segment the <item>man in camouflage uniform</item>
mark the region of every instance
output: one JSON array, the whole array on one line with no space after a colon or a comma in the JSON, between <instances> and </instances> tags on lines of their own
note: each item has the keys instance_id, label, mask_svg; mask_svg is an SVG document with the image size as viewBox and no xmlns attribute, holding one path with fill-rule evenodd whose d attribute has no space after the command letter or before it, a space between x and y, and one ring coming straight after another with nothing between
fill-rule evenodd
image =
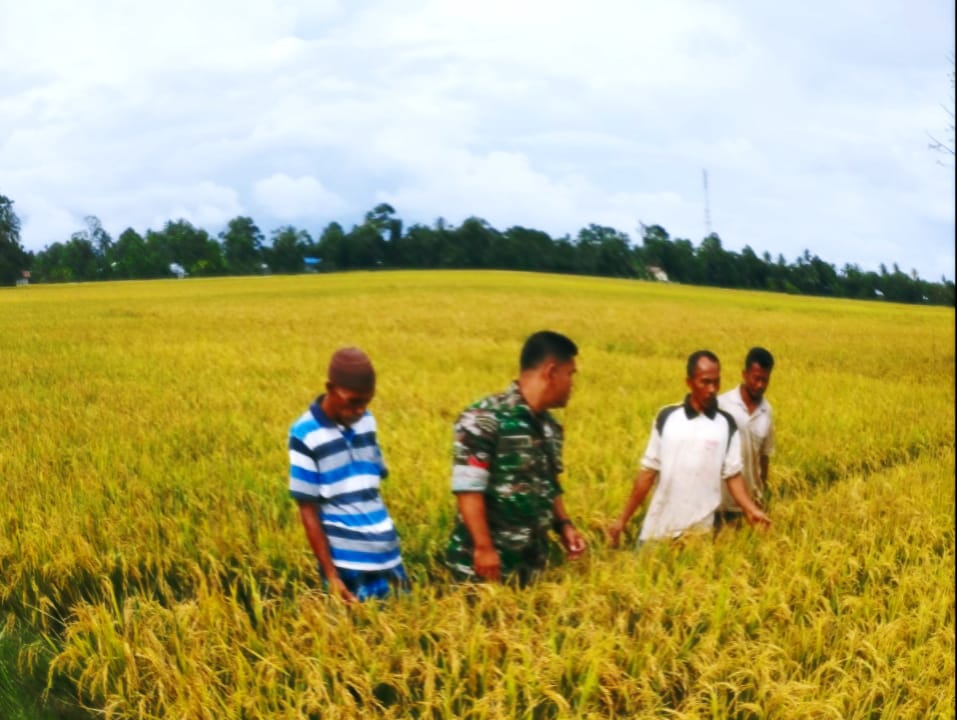
<instances>
[{"instance_id":1,"label":"man in camouflage uniform","mask_svg":"<svg viewBox=\"0 0 957 720\"><path fill-rule=\"evenodd\" d=\"M574 560L584 552L586 543L572 523L564 507L558 476L562 471L562 427L547 410L565 406L571 393L577 347L568 337L549 331L541 331L527 338L520 355L520 376L505 392L481 399L465 410L456 422L452 482L458 508L455 526L446 550L446 563L459 580L513 580L525 585L545 566L548 550L548 530L556 531L568 556Z\"/></svg>"}]
</instances>

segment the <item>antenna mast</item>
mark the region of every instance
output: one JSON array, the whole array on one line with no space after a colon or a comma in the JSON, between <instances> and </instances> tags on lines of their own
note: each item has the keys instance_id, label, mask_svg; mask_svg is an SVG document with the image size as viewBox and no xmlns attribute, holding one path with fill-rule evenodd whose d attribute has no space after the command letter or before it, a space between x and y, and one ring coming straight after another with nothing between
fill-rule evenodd
<instances>
[{"instance_id":1,"label":"antenna mast","mask_svg":"<svg viewBox=\"0 0 957 720\"><path fill-rule=\"evenodd\" d=\"M708 173L706 169L703 169L703 179L704 197L705 201L704 206L704 213L706 234L711 236L712 232L709 201Z\"/></svg>"}]
</instances>

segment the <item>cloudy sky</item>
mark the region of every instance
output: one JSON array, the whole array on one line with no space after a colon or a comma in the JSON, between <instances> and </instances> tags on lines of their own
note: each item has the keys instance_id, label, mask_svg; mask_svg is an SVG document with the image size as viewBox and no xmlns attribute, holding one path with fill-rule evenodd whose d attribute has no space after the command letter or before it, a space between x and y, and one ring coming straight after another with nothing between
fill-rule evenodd
<instances>
[{"instance_id":1,"label":"cloudy sky","mask_svg":"<svg viewBox=\"0 0 957 720\"><path fill-rule=\"evenodd\" d=\"M929 280L954 279L955 189L953 160L929 150L930 134L945 140L951 120L940 104L953 108L954 5L950 0L810 0L804 3L680 0L657 1L255 0L0 0L0 193L13 200L25 248L36 251L83 228L83 216L96 215L115 238L128 226L142 232L181 217L215 235L236 215L250 215L266 233L288 223L317 235L332 220L349 227L380 201L391 203L406 225L479 216L500 230L519 225L572 236L589 223L612 226L638 240L640 223L659 225L698 244L711 227L729 250L750 247L794 260L805 248L838 266L854 261L870 271L895 262Z\"/></svg>"}]
</instances>

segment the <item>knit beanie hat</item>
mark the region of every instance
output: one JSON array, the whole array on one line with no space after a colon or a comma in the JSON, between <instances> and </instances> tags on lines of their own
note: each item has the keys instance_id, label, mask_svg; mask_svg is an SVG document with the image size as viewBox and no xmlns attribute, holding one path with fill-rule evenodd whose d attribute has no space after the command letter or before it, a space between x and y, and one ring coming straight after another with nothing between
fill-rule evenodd
<instances>
[{"instance_id":1,"label":"knit beanie hat","mask_svg":"<svg viewBox=\"0 0 957 720\"><path fill-rule=\"evenodd\" d=\"M375 387L375 373L371 361L365 353L356 347L346 347L338 350L333 354L328 367L328 381L334 385L346 389L358 392L372 392Z\"/></svg>"}]
</instances>

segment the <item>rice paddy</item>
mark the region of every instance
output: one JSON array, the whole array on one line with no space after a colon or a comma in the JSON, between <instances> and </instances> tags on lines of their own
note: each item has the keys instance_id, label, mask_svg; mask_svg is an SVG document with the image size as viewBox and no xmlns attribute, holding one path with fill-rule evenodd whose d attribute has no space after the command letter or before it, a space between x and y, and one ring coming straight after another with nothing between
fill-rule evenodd
<instances>
[{"instance_id":1,"label":"rice paddy","mask_svg":"<svg viewBox=\"0 0 957 720\"><path fill-rule=\"evenodd\" d=\"M0 291L0 356L7 380L0 415L0 458L7 500L0 509L0 713L5 718L751 718L954 718L954 309L800 297L618 280L516 273L451 271L367 273L25 287ZM504 388L515 375L522 339L544 327L568 334L580 347L575 392L560 418L565 428L565 504L590 545L581 562L554 565L530 588L450 585L438 560L455 516L449 487L452 421L470 401ZM736 384L746 350L764 344L778 359L767 396L775 409L778 450L771 463L771 532L742 531L635 550L641 510L619 551L606 548L602 530L622 508L657 409L684 396L684 360L691 351L705 347L721 356L725 389ZM328 355L342 345L360 345L375 361L379 384L372 409L390 472L382 493L400 532L405 564L415 579L410 593L388 602L348 608L324 594L287 485L286 434L290 423L321 390Z\"/></svg>"}]
</instances>

